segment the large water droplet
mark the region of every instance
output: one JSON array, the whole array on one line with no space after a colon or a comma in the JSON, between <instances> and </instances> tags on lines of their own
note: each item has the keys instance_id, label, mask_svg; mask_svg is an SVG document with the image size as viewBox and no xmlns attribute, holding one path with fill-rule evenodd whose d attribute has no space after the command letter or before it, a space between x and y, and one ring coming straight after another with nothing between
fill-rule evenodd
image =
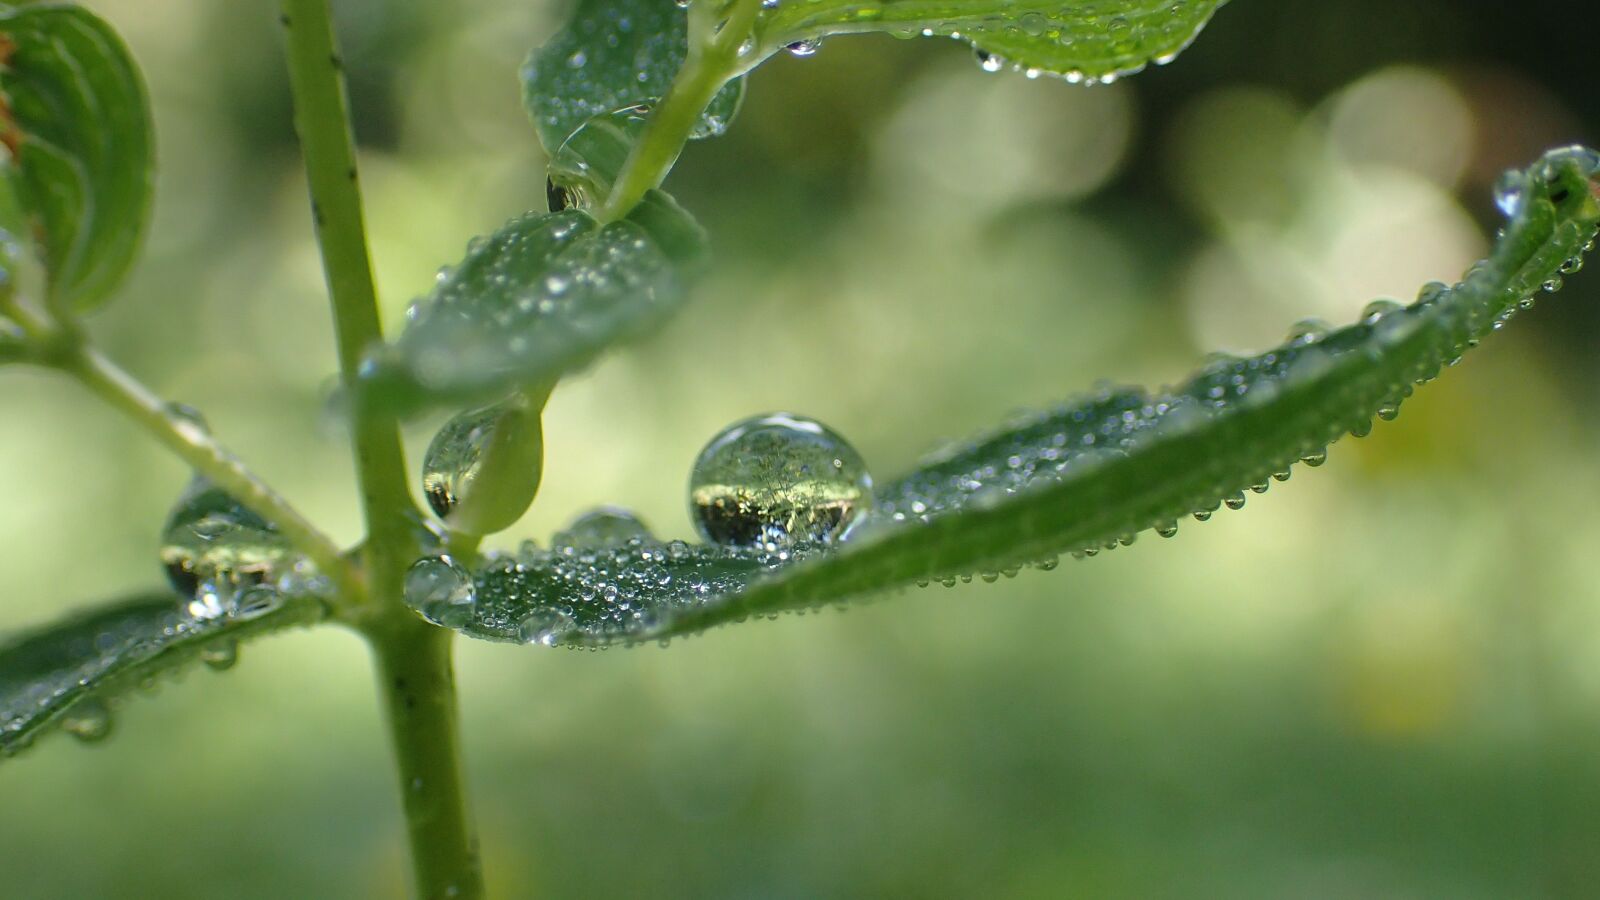
<instances>
[{"instance_id":1,"label":"large water droplet","mask_svg":"<svg viewBox=\"0 0 1600 900\"><path fill-rule=\"evenodd\" d=\"M632 512L618 507L602 506L578 516L564 529L553 536L552 543L557 548L607 549L625 546L632 540L649 540L652 535L647 526Z\"/></svg>"},{"instance_id":2,"label":"large water droplet","mask_svg":"<svg viewBox=\"0 0 1600 900\"><path fill-rule=\"evenodd\" d=\"M781 412L739 421L716 436L702 451L694 464L690 481L691 514L702 537L719 544L777 549L801 542L823 542L839 539L871 509L872 481L862 458L844 439L817 421Z\"/></svg>"},{"instance_id":3,"label":"large water droplet","mask_svg":"<svg viewBox=\"0 0 1600 900\"><path fill-rule=\"evenodd\" d=\"M424 558L412 565L406 574L403 588L405 602L433 623L448 627L459 627L470 620L476 597L476 591L471 575L446 556Z\"/></svg>"},{"instance_id":4,"label":"large water droplet","mask_svg":"<svg viewBox=\"0 0 1600 900\"><path fill-rule=\"evenodd\" d=\"M423 491L433 511L454 529L473 534L490 534L510 526L525 512L537 492L542 470L542 435L539 411L529 399L519 396L498 404L458 414L442 427L428 447L423 464Z\"/></svg>"},{"instance_id":5,"label":"large water droplet","mask_svg":"<svg viewBox=\"0 0 1600 900\"><path fill-rule=\"evenodd\" d=\"M185 610L194 619L207 620L237 613L239 600L257 588L266 590L285 573L307 571L310 566L273 524L251 511L207 479L195 477L168 516L159 555L174 590L185 599Z\"/></svg>"}]
</instances>

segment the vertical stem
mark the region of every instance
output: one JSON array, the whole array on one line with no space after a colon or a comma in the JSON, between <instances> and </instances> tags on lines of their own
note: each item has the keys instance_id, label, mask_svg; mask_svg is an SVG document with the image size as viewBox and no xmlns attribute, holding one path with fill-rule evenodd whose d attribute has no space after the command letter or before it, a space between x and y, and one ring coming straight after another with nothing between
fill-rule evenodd
<instances>
[{"instance_id":1,"label":"vertical stem","mask_svg":"<svg viewBox=\"0 0 1600 900\"><path fill-rule=\"evenodd\" d=\"M430 900L480 898L484 893L476 844L468 817L457 725L457 705L451 659L452 632L429 625L402 610L367 628L392 742L396 752L399 778L410 841L417 896Z\"/></svg>"},{"instance_id":2,"label":"vertical stem","mask_svg":"<svg viewBox=\"0 0 1600 900\"><path fill-rule=\"evenodd\" d=\"M471 900L482 896L483 888L461 773L455 694L451 664L451 633L418 620L401 602L404 566L418 553L418 541L410 522L413 511L398 424L364 403L356 380L363 355L383 339L366 241L354 150L340 58L335 44L328 0L281 0L296 126L305 158L313 218L333 308L343 385L352 399L351 418L356 465L368 533L365 551L370 601L363 615L352 618L373 649L398 769L419 897Z\"/></svg>"},{"instance_id":3,"label":"vertical stem","mask_svg":"<svg viewBox=\"0 0 1600 900\"><path fill-rule=\"evenodd\" d=\"M343 386L352 399L351 420L358 479L369 535L369 557L413 545L406 519L411 506L399 430L392 418L375 414L363 406L355 379L364 353L383 338L367 246L352 133L350 129L341 58L335 44L327 0L283 0L282 9L296 129L300 139L309 183L312 216L331 299ZM398 602L398 569L392 565L373 567L375 603Z\"/></svg>"}]
</instances>

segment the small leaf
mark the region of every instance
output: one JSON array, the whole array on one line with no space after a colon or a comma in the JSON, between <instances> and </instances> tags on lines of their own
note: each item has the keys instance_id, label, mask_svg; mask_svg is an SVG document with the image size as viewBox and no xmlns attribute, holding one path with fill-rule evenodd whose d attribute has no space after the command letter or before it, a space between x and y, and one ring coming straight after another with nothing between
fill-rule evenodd
<instances>
[{"instance_id":1,"label":"small leaf","mask_svg":"<svg viewBox=\"0 0 1600 900\"><path fill-rule=\"evenodd\" d=\"M803 544L784 549L696 546L641 537L621 545L525 547L515 555L494 557L453 592L446 624L476 638L590 646L671 638L744 618L834 603L917 583L1013 573L1026 564L1052 568L1060 552L1090 554L1131 541L1147 528L1170 536L1181 517L1207 518L1218 506L1242 507L1246 490L1263 491L1298 461L1320 466L1329 444L1348 432L1367 434L1374 416L1391 419L1402 401L1544 292L1560 287L1559 273L1576 271L1600 224L1600 153L1573 147L1555 152L1501 184L1501 205L1515 213L1491 254L1454 286L1428 285L1412 305L1374 304L1360 322L1334 331L1301 325L1288 343L1253 358L1217 358L1177 389L1152 393L1136 388L1109 388L940 454L922 467L877 489L873 515L840 545Z\"/></svg>"},{"instance_id":2,"label":"small leaf","mask_svg":"<svg viewBox=\"0 0 1600 900\"><path fill-rule=\"evenodd\" d=\"M186 613L172 593L160 592L130 599L0 641L0 757L12 756L58 725L87 740L103 736L108 726L109 704L132 688L154 684L157 676L198 659L219 668L232 663L237 642L289 627L310 624L324 616L323 603L316 597L302 594L283 597L283 602L270 609L244 609L222 618L198 619Z\"/></svg>"},{"instance_id":3,"label":"small leaf","mask_svg":"<svg viewBox=\"0 0 1600 900\"><path fill-rule=\"evenodd\" d=\"M810 49L824 37L835 34L881 32L902 36L948 36L973 45L985 70L994 71L1007 67L1033 74L1052 74L1074 81L1109 81L1141 71L1149 62L1169 63L1198 36L1214 12L1228 0L804 0L783 0L764 12L756 27L760 43L767 52L786 46Z\"/></svg>"},{"instance_id":4,"label":"small leaf","mask_svg":"<svg viewBox=\"0 0 1600 900\"><path fill-rule=\"evenodd\" d=\"M7 106L0 113L0 139L13 154L9 171L46 266L50 304L58 309L89 310L102 302L122 282L141 244L149 212L153 169L152 127L142 79L125 46L105 22L77 6L44 4L0 11L0 85Z\"/></svg>"},{"instance_id":5,"label":"small leaf","mask_svg":"<svg viewBox=\"0 0 1600 900\"><path fill-rule=\"evenodd\" d=\"M687 55L686 11L670 0L578 0L577 8L566 26L530 56L522 70L524 100L546 149L553 154L577 128L591 118L630 106L654 103L666 93ZM724 86L701 116L690 137L701 138L722 134L735 115L743 93L742 79Z\"/></svg>"},{"instance_id":6,"label":"small leaf","mask_svg":"<svg viewBox=\"0 0 1600 900\"><path fill-rule=\"evenodd\" d=\"M493 400L514 389L530 389L555 383L563 374L583 368L614 342L647 333L681 305L690 262L703 252L703 233L670 199L656 192L632 216L603 226L584 210L520 216L487 238L474 239L460 265L442 271L436 288L412 308L406 328L394 344L380 350L364 373L364 386L375 402L408 412L436 402Z\"/></svg>"}]
</instances>

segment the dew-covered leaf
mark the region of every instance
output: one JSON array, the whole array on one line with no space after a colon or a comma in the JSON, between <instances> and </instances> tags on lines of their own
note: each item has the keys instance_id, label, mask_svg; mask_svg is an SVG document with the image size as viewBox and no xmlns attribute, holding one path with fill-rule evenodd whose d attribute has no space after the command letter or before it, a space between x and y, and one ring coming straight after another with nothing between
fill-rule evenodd
<instances>
[{"instance_id":1,"label":"dew-covered leaf","mask_svg":"<svg viewBox=\"0 0 1600 900\"><path fill-rule=\"evenodd\" d=\"M401 336L375 354L364 372L364 387L376 403L407 412L432 403L496 398L511 389L527 389L555 383L563 374L583 368L611 344L647 333L681 305L686 283L703 251L704 237L698 226L667 196L653 191L628 218L602 225L587 212L576 209L517 217L489 237L474 239L460 264L442 271L434 289L413 306Z\"/></svg>"},{"instance_id":2,"label":"dew-covered leaf","mask_svg":"<svg viewBox=\"0 0 1600 900\"><path fill-rule=\"evenodd\" d=\"M1108 81L1140 71L1150 62L1169 63L1197 37L1215 11L1228 0L780 0L763 12L756 29L765 52L785 46L804 54L829 35L878 32L901 36L951 37L967 42L978 51L980 63L989 71L1012 68L1032 74L1052 74L1074 81Z\"/></svg>"},{"instance_id":3,"label":"dew-covered leaf","mask_svg":"<svg viewBox=\"0 0 1600 900\"><path fill-rule=\"evenodd\" d=\"M670 0L578 0L571 20L542 47L533 51L522 70L523 98L546 149L554 153L578 127L591 118L630 106L653 103L666 93L687 55L686 11ZM699 119L690 137L701 138L722 134L736 113L744 87L740 79L722 88Z\"/></svg>"},{"instance_id":4,"label":"dew-covered leaf","mask_svg":"<svg viewBox=\"0 0 1600 900\"><path fill-rule=\"evenodd\" d=\"M42 4L0 11L0 88L6 99L0 114L0 138L12 155L7 168L47 270L49 299L56 308L86 310L104 301L126 276L142 240L149 211L153 170L152 127L142 79L125 46L106 23L78 6Z\"/></svg>"},{"instance_id":5,"label":"dew-covered leaf","mask_svg":"<svg viewBox=\"0 0 1600 900\"><path fill-rule=\"evenodd\" d=\"M1052 568L1061 552L1088 555L1129 542L1147 528L1171 536L1181 518L1205 519L1222 506L1243 507L1246 491L1263 491L1297 462L1320 465L1329 445L1347 433L1366 435L1374 417L1392 418L1417 384L1425 383L1579 267L1600 222L1600 153L1576 148L1557 151L1502 183L1496 199L1511 218L1488 259L1476 265L1456 285L1428 284L1413 304L1375 302L1358 322L1337 330L1300 325L1286 344L1252 358L1215 358L1179 387L1162 391L1109 387L943 452L899 479L878 485L871 515L841 542L729 546L664 543L642 535L623 542L561 539L552 550L526 545L515 554L492 556L472 574L443 559L419 562L418 590L407 599L429 618L478 638L588 647L669 638L743 618L836 603L913 584L1013 574L1024 565Z\"/></svg>"},{"instance_id":6,"label":"dew-covered leaf","mask_svg":"<svg viewBox=\"0 0 1600 900\"><path fill-rule=\"evenodd\" d=\"M132 688L154 685L158 676L198 660L218 669L232 664L240 641L293 626L312 624L324 615L323 601L310 594L283 594L273 606L242 606L216 617L197 617L171 592L153 592L0 640L0 757L11 756L30 745L40 735L58 726L86 740L104 737L110 727L111 706Z\"/></svg>"}]
</instances>

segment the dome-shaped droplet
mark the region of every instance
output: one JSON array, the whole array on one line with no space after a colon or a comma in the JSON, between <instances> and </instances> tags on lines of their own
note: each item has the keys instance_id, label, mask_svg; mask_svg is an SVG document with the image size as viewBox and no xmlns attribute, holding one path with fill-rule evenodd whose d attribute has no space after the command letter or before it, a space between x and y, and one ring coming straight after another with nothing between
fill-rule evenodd
<instances>
[{"instance_id":1,"label":"dome-shaped droplet","mask_svg":"<svg viewBox=\"0 0 1600 900\"><path fill-rule=\"evenodd\" d=\"M800 40L787 45L786 50L792 55L798 57L808 57L814 55L820 48L821 40Z\"/></svg>"},{"instance_id":2,"label":"dome-shaped droplet","mask_svg":"<svg viewBox=\"0 0 1600 900\"><path fill-rule=\"evenodd\" d=\"M423 489L430 506L452 529L478 535L494 533L510 526L526 511L537 492L542 472L543 450L539 408L527 398L519 396L497 404L459 414L442 427L428 447L423 464Z\"/></svg>"},{"instance_id":3,"label":"dome-shaped droplet","mask_svg":"<svg viewBox=\"0 0 1600 900\"><path fill-rule=\"evenodd\" d=\"M238 641L232 638L226 638L204 646L200 652L200 659L206 666L219 671L228 669L235 665L238 659Z\"/></svg>"},{"instance_id":4,"label":"dome-shaped droplet","mask_svg":"<svg viewBox=\"0 0 1600 900\"><path fill-rule=\"evenodd\" d=\"M576 630L577 626L572 617L559 610L551 609L542 609L534 612L520 622L518 628L518 636L525 643L547 646L555 646L559 644Z\"/></svg>"},{"instance_id":5,"label":"dome-shaped droplet","mask_svg":"<svg viewBox=\"0 0 1600 900\"><path fill-rule=\"evenodd\" d=\"M185 599L187 612L196 619L211 619L234 613L241 594L254 587L271 584L286 572L309 568L309 564L274 526L206 479L196 476L175 505L165 525L159 555L174 590Z\"/></svg>"},{"instance_id":6,"label":"dome-shaped droplet","mask_svg":"<svg viewBox=\"0 0 1600 900\"><path fill-rule=\"evenodd\" d=\"M636 539L647 540L652 537L650 530L638 517L628 510L612 506L602 506L580 515L552 538L552 545L558 548L565 547L592 549L604 549L621 547Z\"/></svg>"},{"instance_id":7,"label":"dome-shaped droplet","mask_svg":"<svg viewBox=\"0 0 1600 900\"><path fill-rule=\"evenodd\" d=\"M871 509L872 480L859 454L840 436L813 419L780 413L743 420L725 429L702 450L693 467L690 482L691 513L699 532L709 541L727 545L778 548L801 542L823 542L839 539Z\"/></svg>"},{"instance_id":8,"label":"dome-shaped droplet","mask_svg":"<svg viewBox=\"0 0 1600 900\"><path fill-rule=\"evenodd\" d=\"M60 720L62 729L82 741L88 743L97 742L106 738L111 732L113 721L110 710L103 701L92 696L72 705Z\"/></svg>"},{"instance_id":9,"label":"dome-shaped droplet","mask_svg":"<svg viewBox=\"0 0 1600 900\"><path fill-rule=\"evenodd\" d=\"M404 582L404 601L411 607L436 624L448 627L457 627L469 620L476 600L476 589L471 575L446 556L421 559L407 571Z\"/></svg>"}]
</instances>

